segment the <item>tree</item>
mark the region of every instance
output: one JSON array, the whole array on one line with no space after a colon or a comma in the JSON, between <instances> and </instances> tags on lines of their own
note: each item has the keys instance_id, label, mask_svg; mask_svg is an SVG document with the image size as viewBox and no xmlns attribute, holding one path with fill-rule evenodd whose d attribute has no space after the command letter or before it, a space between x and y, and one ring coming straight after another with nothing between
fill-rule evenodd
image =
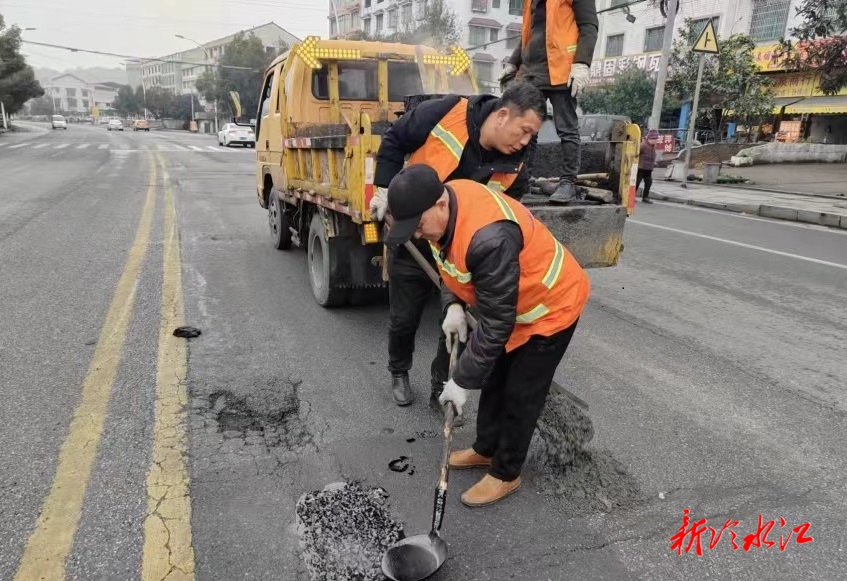
<instances>
[{"instance_id":1,"label":"tree","mask_svg":"<svg viewBox=\"0 0 847 581\"><path fill-rule=\"evenodd\" d=\"M189 121L191 120L192 104L192 99L194 102L194 112L203 111L203 108L196 94L185 94L177 97L170 112L169 117Z\"/></svg>"},{"instance_id":2,"label":"tree","mask_svg":"<svg viewBox=\"0 0 847 581\"><path fill-rule=\"evenodd\" d=\"M797 9L797 13L802 19L802 24L791 29L790 34L797 40L783 39L777 52L776 59L790 68L806 71L817 71L820 76L819 86L823 93L829 95L837 94L842 88L847 87L847 0L804 0Z\"/></svg>"},{"instance_id":3,"label":"tree","mask_svg":"<svg viewBox=\"0 0 847 581\"><path fill-rule=\"evenodd\" d=\"M3 103L7 114L11 114L20 110L27 101L44 95L44 90L36 79L32 67L26 64L26 58L20 53L21 41L21 30L16 24L6 29L5 20L0 14L0 99Z\"/></svg>"},{"instance_id":4,"label":"tree","mask_svg":"<svg viewBox=\"0 0 847 581\"><path fill-rule=\"evenodd\" d=\"M239 92L243 109L247 115L252 116L257 112L264 70L277 55L267 53L261 40L254 34L246 35L240 32L227 47L217 67L212 71L205 72L197 79L197 89L207 101L228 103L230 90ZM288 49L286 44L280 40L278 49L281 53Z\"/></svg>"},{"instance_id":5,"label":"tree","mask_svg":"<svg viewBox=\"0 0 847 581\"><path fill-rule=\"evenodd\" d=\"M172 92L160 86L154 86L146 91L146 97L147 109L153 114L156 119L160 119L169 116L173 110L176 97Z\"/></svg>"},{"instance_id":6,"label":"tree","mask_svg":"<svg viewBox=\"0 0 847 581\"><path fill-rule=\"evenodd\" d=\"M725 39L718 39L720 50L719 55L706 55L698 111L693 113L708 123L717 136L721 136L725 120L724 111L729 111L737 121L744 120L745 124L755 124L772 112L773 104L772 80L758 72L753 53L756 46L750 37L743 34L735 34ZM700 54L690 50L702 30L690 19L686 19L679 37L674 43L669 65L669 74L667 84L668 93L680 99L691 99L695 90Z\"/></svg>"},{"instance_id":7,"label":"tree","mask_svg":"<svg viewBox=\"0 0 847 581\"><path fill-rule=\"evenodd\" d=\"M30 106L30 113L33 115L43 115L48 116L54 114L54 107L52 98L45 95L34 99L29 102Z\"/></svg>"},{"instance_id":8,"label":"tree","mask_svg":"<svg viewBox=\"0 0 847 581\"><path fill-rule=\"evenodd\" d=\"M456 14L444 0L429 0L425 6L422 22L417 28L398 32L384 38L384 40L409 44L420 44L429 46L443 51L457 44L461 36L461 31Z\"/></svg>"},{"instance_id":9,"label":"tree","mask_svg":"<svg viewBox=\"0 0 847 581\"><path fill-rule=\"evenodd\" d=\"M652 112L652 105L656 87L656 81L644 70L634 66L630 66L616 77L613 83L589 88L580 99L580 106L585 113L598 114L621 115L627 116L634 122L640 124L646 124ZM663 111L672 111L679 107L679 102L670 95L663 102Z\"/></svg>"},{"instance_id":10,"label":"tree","mask_svg":"<svg viewBox=\"0 0 847 581\"><path fill-rule=\"evenodd\" d=\"M140 86L134 91L130 85L125 85L119 88L118 93L113 104L113 108L124 116L129 116L142 113L144 108L143 94L143 90Z\"/></svg>"}]
</instances>

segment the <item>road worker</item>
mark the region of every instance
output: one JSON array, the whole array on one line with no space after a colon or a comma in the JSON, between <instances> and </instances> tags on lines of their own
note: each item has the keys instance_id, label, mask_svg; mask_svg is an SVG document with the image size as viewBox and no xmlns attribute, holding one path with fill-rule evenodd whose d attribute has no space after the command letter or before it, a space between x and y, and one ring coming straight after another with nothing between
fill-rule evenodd
<instances>
[{"instance_id":1,"label":"road worker","mask_svg":"<svg viewBox=\"0 0 847 581\"><path fill-rule=\"evenodd\" d=\"M374 182L378 189L370 205L373 219L383 220L387 209L387 186L406 163L430 165L442 180L463 178L485 183L518 199L528 190L528 175L523 166L527 144L539 130L546 113L546 107L542 93L531 84L517 83L498 98L489 94L466 98L455 95L423 102L400 118L384 135L377 156ZM409 379L409 371L412 367L416 333L427 300L434 290L432 282L405 248L394 248L389 253L389 370L392 376L392 391L395 402L402 406L412 403L414 398ZM449 359L442 334L431 370L431 406L440 409L437 401L446 380ZM419 246L425 256L432 256L426 244Z\"/></svg>"},{"instance_id":2,"label":"road worker","mask_svg":"<svg viewBox=\"0 0 847 581\"><path fill-rule=\"evenodd\" d=\"M450 401L461 414L470 390L481 389L475 442L471 448L451 453L450 468L485 468L489 472L460 498L468 506L490 505L515 491L520 485L520 475L535 428L559 364L565 354L590 291L589 279L573 257L540 221L522 204L483 184L468 180L442 181L432 168L418 163L405 168L394 177L388 191L388 206L394 220L387 242L400 244L412 238L428 241L441 274L444 315L442 329L450 341L468 339L439 400L443 405ZM465 312L467 306L475 307L479 325L469 334Z\"/></svg>"},{"instance_id":3,"label":"road worker","mask_svg":"<svg viewBox=\"0 0 847 581\"><path fill-rule=\"evenodd\" d=\"M580 162L580 139L577 112L577 101L588 84L592 59L598 34L598 19L595 0L524 0L521 43L509 58L500 77L501 85L506 86L517 75L519 79L532 83L540 89L552 105L554 123L562 145L563 165L560 185L550 198L550 203L567 203L579 195L575 184Z\"/></svg>"}]
</instances>

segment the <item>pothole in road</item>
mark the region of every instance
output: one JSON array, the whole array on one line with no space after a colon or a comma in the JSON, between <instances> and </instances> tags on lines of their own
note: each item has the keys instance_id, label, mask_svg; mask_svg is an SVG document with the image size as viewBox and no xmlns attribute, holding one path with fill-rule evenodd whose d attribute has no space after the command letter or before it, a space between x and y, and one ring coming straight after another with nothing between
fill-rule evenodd
<instances>
[{"instance_id":1,"label":"pothole in road","mask_svg":"<svg viewBox=\"0 0 847 581\"><path fill-rule=\"evenodd\" d=\"M218 430L226 438L242 438L249 444L261 442L268 446L282 446L290 449L299 447L312 442L312 436L301 416L301 403L298 393L300 382L289 379L272 378L245 396L239 396L228 390L219 390L210 394L208 398L209 411L216 421Z\"/></svg>"},{"instance_id":2,"label":"pothole in road","mask_svg":"<svg viewBox=\"0 0 847 581\"><path fill-rule=\"evenodd\" d=\"M388 495L383 488L368 488L357 482L342 482L329 485L322 490L302 495L296 505L297 528L303 556L311 581L375 581L384 579L381 569L381 558L388 548L403 537L403 523L392 516L387 503Z\"/></svg>"}]
</instances>

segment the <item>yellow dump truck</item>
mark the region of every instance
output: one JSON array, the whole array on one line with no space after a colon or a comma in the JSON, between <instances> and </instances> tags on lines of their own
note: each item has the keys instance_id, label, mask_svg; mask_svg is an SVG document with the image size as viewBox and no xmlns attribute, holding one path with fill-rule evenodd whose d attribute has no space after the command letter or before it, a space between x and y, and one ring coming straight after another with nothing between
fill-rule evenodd
<instances>
[{"instance_id":1,"label":"yellow dump truck","mask_svg":"<svg viewBox=\"0 0 847 581\"><path fill-rule=\"evenodd\" d=\"M256 188L259 204L267 210L272 243L279 250L306 247L310 286L318 303L327 307L347 304L353 291L385 288L380 224L371 221L368 208L375 189L373 183L375 160L382 135L402 112L428 97L451 93L474 94L477 90L467 54L458 46L446 55L424 46L366 41L328 40L309 37L275 59L265 72L256 124ZM625 124L617 128L618 143L609 142L603 160L612 170L592 173L592 178L604 178L612 185L613 203L580 207L552 207L537 201L530 206L585 266L608 266L617 263L625 218L634 200L634 181L639 135L637 126ZM239 111L238 96L233 94L234 108Z\"/></svg>"}]
</instances>

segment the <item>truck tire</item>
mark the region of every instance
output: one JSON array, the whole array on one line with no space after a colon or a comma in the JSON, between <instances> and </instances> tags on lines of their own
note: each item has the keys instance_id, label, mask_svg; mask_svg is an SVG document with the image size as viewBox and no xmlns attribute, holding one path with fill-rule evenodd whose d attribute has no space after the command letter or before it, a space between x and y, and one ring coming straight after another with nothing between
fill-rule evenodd
<instances>
[{"instance_id":1,"label":"truck tire","mask_svg":"<svg viewBox=\"0 0 847 581\"><path fill-rule=\"evenodd\" d=\"M291 225L289 212L287 212L284 204L273 189L269 195L268 206L269 228L273 245L277 250L289 250L292 246L292 236L290 228Z\"/></svg>"},{"instance_id":2,"label":"truck tire","mask_svg":"<svg viewBox=\"0 0 847 581\"><path fill-rule=\"evenodd\" d=\"M328 240L320 214L316 212L313 216L310 225L307 249L307 262L310 284L316 301L322 306L327 308L341 306L347 303L350 289L338 287L339 254L343 249L343 240Z\"/></svg>"}]
</instances>

